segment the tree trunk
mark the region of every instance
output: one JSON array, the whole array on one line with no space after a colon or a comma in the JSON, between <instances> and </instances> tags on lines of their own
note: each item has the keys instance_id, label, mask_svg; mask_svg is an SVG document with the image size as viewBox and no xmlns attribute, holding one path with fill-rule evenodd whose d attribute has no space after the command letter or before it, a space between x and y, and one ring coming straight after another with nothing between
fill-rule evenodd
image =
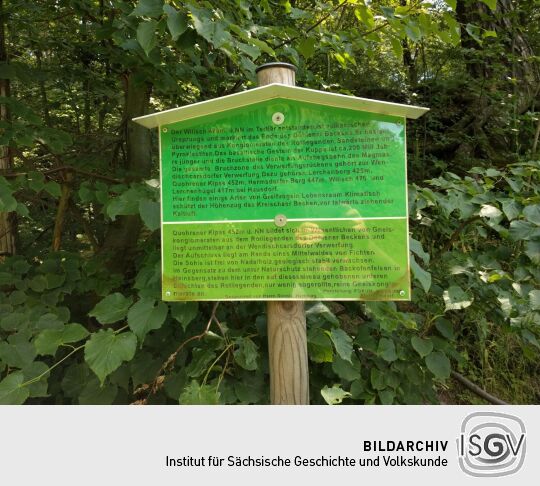
<instances>
[{"instance_id":1,"label":"tree trunk","mask_svg":"<svg viewBox=\"0 0 540 486\"><path fill-rule=\"evenodd\" d=\"M16 218L14 213L0 212L0 257L16 254ZM6 17L4 10L3 0L0 0L0 63L4 63L8 61L7 51L6 47L5 30ZM0 169L4 170L12 168L12 155L9 146L0 146ZM0 79L0 96L5 97L9 97L10 93L10 83L9 79ZM9 119L9 113L7 105L1 103L0 108L0 120L5 121Z\"/></svg>"},{"instance_id":2,"label":"tree trunk","mask_svg":"<svg viewBox=\"0 0 540 486\"><path fill-rule=\"evenodd\" d=\"M150 177L152 164L151 153L151 132L145 128L132 122L132 118L147 114L149 105L151 86L137 81L135 73L131 73L126 77L125 88L125 101L124 116L125 136L127 152L126 167L129 173L137 179L141 179ZM101 251L108 256L109 268L113 271L125 273L134 259L137 242L142 225L139 215L118 217L108 228Z\"/></svg>"},{"instance_id":3,"label":"tree trunk","mask_svg":"<svg viewBox=\"0 0 540 486\"><path fill-rule=\"evenodd\" d=\"M468 107L461 120L447 132L463 139L455 151L456 156L464 164L474 164L475 157L486 158L501 165L513 161L518 150L513 133L508 130L504 132L498 123L498 119L505 118L514 120L530 108L539 91L540 81L537 68L530 60L535 58L528 40L520 31L519 26L525 21L519 17L525 15L526 6L522 6L510 0L498 0L496 13L492 13L484 3L474 1L457 3L456 17L461 26L462 46L464 50L465 62L470 79L467 83L471 94L468 99L462 100L461 104ZM466 25L475 25L486 31L494 31L497 35L496 40L485 39L482 46L467 32ZM495 94L503 90L511 92L512 97L502 104ZM508 56L495 56L495 49L510 53ZM499 47L492 47L491 42L499 43ZM466 124L462 121L468 118L470 122Z\"/></svg>"}]
</instances>

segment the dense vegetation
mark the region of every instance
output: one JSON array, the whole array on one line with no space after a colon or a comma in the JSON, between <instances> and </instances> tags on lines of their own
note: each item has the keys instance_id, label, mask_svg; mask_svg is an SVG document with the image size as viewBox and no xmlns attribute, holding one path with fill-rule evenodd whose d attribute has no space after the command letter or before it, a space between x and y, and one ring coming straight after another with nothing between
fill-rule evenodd
<instances>
[{"instance_id":1,"label":"dense vegetation","mask_svg":"<svg viewBox=\"0 0 540 486\"><path fill-rule=\"evenodd\" d=\"M408 127L413 301L405 303L310 303L307 308L312 403L471 403L480 400L451 379L452 369L511 404L540 402L540 157L537 152L540 129L540 8L535 0L386 0L217 0L54 0L0 0L0 403L225 403L268 403L268 373L265 303L165 303L160 301L159 213L156 134L130 123L131 118L153 111L221 96L253 87L255 66L274 60L293 62L299 69L297 82L300 86L431 107L431 113Z\"/></svg>"}]
</instances>

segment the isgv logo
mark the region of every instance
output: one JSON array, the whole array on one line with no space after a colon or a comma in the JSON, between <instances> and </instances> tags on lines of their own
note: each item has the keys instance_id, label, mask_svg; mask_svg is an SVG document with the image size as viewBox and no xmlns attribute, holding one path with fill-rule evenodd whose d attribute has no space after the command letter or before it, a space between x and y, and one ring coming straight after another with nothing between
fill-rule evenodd
<instances>
[{"instance_id":1,"label":"isgv logo","mask_svg":"<svg viewBox=\"0 0 540 486\"><path fill-rule=\"evenodd\" d=\"M457 440L459 463L462 470L468 475L478 477L496 477L505 476L516 473L522 466L525 459L526 445L526 433L523 421L513 415L495 412L476 412L467 416L462 423L460 436Z\"/></svg>"}]
</instances>

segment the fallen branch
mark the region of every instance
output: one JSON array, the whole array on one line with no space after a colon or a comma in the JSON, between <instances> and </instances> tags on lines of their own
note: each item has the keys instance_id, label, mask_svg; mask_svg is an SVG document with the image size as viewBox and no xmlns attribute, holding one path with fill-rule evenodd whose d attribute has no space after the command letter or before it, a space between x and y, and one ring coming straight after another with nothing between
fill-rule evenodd
<instances>
[{"instance_id":1,"label":"fallen branch","mask_svg":"<svg viewBox=\"0 0 540 486\"><path fill-rule=\"evenodd\" d=\"M458 382L474 393L490 403L497 405L508 405L508 403L492 395L477 385L472 382L461 374L451 370L451 376Z\"/></svg>"},{"instance_id":2,"label":"fallen branch","mask_svg":"<svg viewBox=\"0 0 540 486\"><path fill-rule=\"evenodd\" d=\"M166 376L166 374L174 364L178 355L183 348L190 342L201 339L207 335L212 323L215 322L220 328L220 323L216 316L216 312L220 302L215 302L211 315L203 332L197 335L191 337L181 343L178 347L167 359L163 364L157 374L152 383L142 385L134 391L134 395L140 395L146 393L146 398L139 399L132 403L134 405L146 405L149 397L161 389L164 383Z\"/></svg>"}]
</instances>

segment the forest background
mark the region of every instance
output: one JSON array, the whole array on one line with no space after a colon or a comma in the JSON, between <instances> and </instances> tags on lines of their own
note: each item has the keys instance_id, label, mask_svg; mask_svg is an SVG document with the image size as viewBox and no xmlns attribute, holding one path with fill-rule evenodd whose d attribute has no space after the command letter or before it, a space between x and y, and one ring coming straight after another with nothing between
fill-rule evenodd
<instances>
[{"instance_id":1,"label":"forest background","mask_svg":"<svg viewBox=\"0 0 540 486\"><path fill-rule=\"evenodd\" d=\"M132 117L254 88L256 65L285 60L298 66L297 84L308 88L430 107L432 112L408 126L409 202L413 296L412 302L307 303L311 404L486 403L463 385L463 376L501 400L516 404L540 402L540 154L540 2L536 0L422 0L379 1L261 0L178 1L148 0L0 0L0 404L253 403L269 402L265 303L165 303L160 301L159 202L156 134L132 123Z\"/></svg>"}]
</instances>

